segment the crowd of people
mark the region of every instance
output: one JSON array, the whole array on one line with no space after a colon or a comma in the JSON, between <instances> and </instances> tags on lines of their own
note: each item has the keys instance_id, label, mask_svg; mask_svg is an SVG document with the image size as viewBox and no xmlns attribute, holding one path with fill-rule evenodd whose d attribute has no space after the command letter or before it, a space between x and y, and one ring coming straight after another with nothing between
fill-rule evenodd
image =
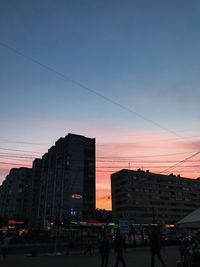
<instances>
[{"instance_id":1,"label":"crowd of people","mask_svg":"<svg viewBox=\"0 0 200 267\"><path fill-rule=\"evenodd\" d=\"M121 229L117 228L113 239L111 240L106 231L107 230L103 231L101 237L98 241L98 249L100 254L101 262L101 267L109 267L109 257L112 249L115 253L115 263L112 267L118 267L120 263L123 267L127 266L124 252L126 252L126 246L124 236L120 232ZM200 238L197 236L190 239L183 239L180 243L180 250L181 260L179 266L194 267L200 267ZM166 264L162 257L161 253L162 241L161 232L159 227L153 227L149 233L149 243L151 259L150 266L155 267L155 258L157 257L163 267L166 267ZM2 257L5 261L7 254L10 244L12 238L6 235L1 239L1 245ZM84 255L93 255L95 251L95 246L92 240L88 239L87 243L83 252ZM71 239L67 249L68 253L73 249L75 245ZM37 256L37 253L31 254L30 252L30 256Z\"/></svg>"},{"instance_id":2,"label":"crowd of people","mask_svg":"<svg viewBox=\"0 0 200 267\"><path fill-rule=\"evenodd\" d=\"M200 267L200 235L197 235L190 238L191 239L186 239L180 240L179 247L180 245L180 253L181 259L176 267ZM161 254L161 249L163 245L161 230L157 227L153 227L149 233L149 243L151 258L150 266L155 267L155 258L157 257L163 267L166 267L166 264ZM126 245L123 237L120 233L120 229L117 229L115 237L112 246L116 254L116 258L115 265L112 267L117 267L121 263L123 267L127 267L126 266L124 255ZM105 234L99 243L99 247L101 256L101 267L108 267L109 255L111 249L111 245L108 240Z\"/></svg>"},{"instance_id":3,"label":"crowd of people","mask_svg":"<svg viewBox=\"0 0 200 267\"><path fill-rule=\"evenodd\" d=\"M181 260L182 266L191 267L199 267L200 265L200 241L199 236L194 236L187 239L183 239L180 244L180 250Z\"/></svg>"},{"instance_id":4,"label":"crowd of people","mask_svg":"<svg viewBox=\"0 0 200 267\"><path fill-rule=\"evenodd\" d=\"M121 263L123 267L127 266L125 261L124 254L126 246L124 238L121 234L119 229L117 229L116 232L113 243L110 244L105 232L102 238L99 242L99 247L101 258L101 267L108 267L109 255L111 249L111 245L112 245L113 248L116 254L116 258L114 267L119 267L117 266ZM149 241L151 256L151 267L155 267L155 257L157 256L163 267L167 267L162 257L161 256L161 246L162 242L161 233L157 227L154 227L151 232L149 236Z\"/></svg>"}]
</instances>

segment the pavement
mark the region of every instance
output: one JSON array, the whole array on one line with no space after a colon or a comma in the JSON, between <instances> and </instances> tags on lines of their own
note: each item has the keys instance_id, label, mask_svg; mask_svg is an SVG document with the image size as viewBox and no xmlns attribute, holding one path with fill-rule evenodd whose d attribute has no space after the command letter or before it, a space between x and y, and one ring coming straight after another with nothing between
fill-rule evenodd
<instances>
[{"instance_id":1,"label":"pavement","mask_svg":"<svg viewBox=\"0 0 200 267\"><path fill-rule=\"evenodd\" d=\"M6 260L0 259L0 266L11 267L72 267L96 267L101 266L101 261L99 253L96 252L92 255L85 255L78 253L73 253L69 255L65 255L57 253L58 254L40 254L35 257L28 257L24 254L8 254ZM130 248L124 253L124 257L127 265L127 267L150 267L150 252L148 247L143 248ZM176 261L180 259L179 251L178 247L171 246L169 247L164 247L161 252L161 254L165 262L167 267L176 267ZM115 262L116 255L113 251L110 254L108 267L112 267ZM155 263L155 267L160 267L162 266L158 260L156 259Z\"/></svg>"}]
</instances>

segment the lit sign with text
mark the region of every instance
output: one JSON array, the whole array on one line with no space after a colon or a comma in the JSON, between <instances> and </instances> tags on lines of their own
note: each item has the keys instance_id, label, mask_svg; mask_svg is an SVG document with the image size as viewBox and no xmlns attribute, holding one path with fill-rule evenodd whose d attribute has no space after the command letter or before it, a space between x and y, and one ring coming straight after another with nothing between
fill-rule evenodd
<instances>
[{"instance_id":1,"label":"lit sign with text","mask_svg":"<svg viewBox=\"0 0 200 267\"><path fill-rule=\"evenodd\" d=\"M78 194L72 194L72 198L75 199L82 199L82 195Z\"/></svg>"}]
</instances>

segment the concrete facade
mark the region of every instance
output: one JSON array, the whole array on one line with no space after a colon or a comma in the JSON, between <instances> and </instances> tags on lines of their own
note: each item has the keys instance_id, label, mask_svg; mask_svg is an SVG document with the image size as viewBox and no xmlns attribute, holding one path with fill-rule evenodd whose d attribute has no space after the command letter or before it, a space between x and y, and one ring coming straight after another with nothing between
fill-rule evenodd
<instances>
[{"instance_id":1,"label":"concrete facade","mask_svg":"<svg viewBox=\"0 0 200 267\"><path fill-rule=\"evenodd\" d=\"M120 220L128 220L132 223L145 224L158 223L163 225L168 224L173 224L200 206L200 179L191 179L173 175L164 175L152 173L148 171L136 170L138 171L124 169L111 175L112 205L113 219L116 223Z\"/></svg>"},{"instance_id":2,"label":"concrete facade","mask_svg":"<svg viewBox=\"0 0 200 267\"><path fill-rule=\"evenodd\" d=\"M89 219L93 218L95 210L95 139L87 138L83 136L71 134L69 134L64 138L60 138L50 150L42 157L41 176L41 180L39 196L39 202L37 222L40 228L46 227L50 223L56 220L62 221L69 220L73 220L77 221L85 219Z\"/></svg>"},{"instance_id":3,"label":"concrete facade","mask_svg":"<svg viewBox=\"0 0 200 267\"><path fill-rule=\"evenodd\" d=\"M36 159L33 161L32 168L32 172L30 182L29 192L28 211L28 226L31 230L32 229L36 230L37 226L36 222L37 220L38 213L39 197L40 188L41 180L41 172L42 160L40 159Z\"/></svg>"},{"instance_id":4,"label":"concrete facade","mask_svg":"<svg viewBox=\"0 0 200 267\"><path fill-rule=\"evenodd\" d=\"M41 159L35 159L31 168L17 168L11 169L10 173L6 178L0 187L0 221L8 221L8 219L25 220L27 226L31 229L36 230L43 229L55 221L78 221L82 220L93 219L95 214L96 189L95 186L95 139L73 134L69 134L65 137L60 139L43 155Z\"/></svg>"},{"instance_id":5,"label":"concrete facade","mask_svg":"<svg viewBox=\"0 0 200 267\"><path fill-rule=\"evenodd\" d=\"M4 220L5 222L9 220L10 219L27 221L28 219L28 207L29 197L30 179L32 171L30 168L13 168L7 176L2 185L1 184L0 195L0 199L1 203L0 208L0 215Z\"/></svg>"}]
</instances>

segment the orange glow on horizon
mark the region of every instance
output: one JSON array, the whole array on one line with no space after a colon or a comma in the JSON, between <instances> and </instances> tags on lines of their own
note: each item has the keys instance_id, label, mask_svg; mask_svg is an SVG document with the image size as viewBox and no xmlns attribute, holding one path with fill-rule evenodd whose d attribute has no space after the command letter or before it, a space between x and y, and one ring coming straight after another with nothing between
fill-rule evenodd
<instances>
[{"instance_id":1,"label":"orange glow on horizon","mask_svg":"<svg viewBox=\"0 0 200 267\"><path fill-rule=\"evenodd\" d=\"M107 141L99 143L97 138L96 153L96 208L111 210L111 204L110 175L113 173L122 169L130 169L135 170L140 169L149 170L150 172L159 173L166 171L162 174L168 174L173 173L176 175L180 174L181 177L194 178L200 177L200 170L199 163L200 154L184 163L183 160L188 158L200 149L200 142L194 140L186 142L178 140L178 138L169 138L169 136L165 134L149 134L145 132L131 132L114 129L110 129L106 132L107 129L101 129L101 133L105 132L108 136L101 139ZM28 165L32 166L32 161L24 160L16 159L12 159L17 165L12 164L10 159L4 159L5 164L0 164L0 174L3 181L11 168L15 168L24 167Z\"/></svg>"},{"instance_id":2,"label":"orange glow on horizon","mask_svg":"<svg viewBox=\"0 0 200 267\"><path fill-rule=\"evenodd\" d=\"M97 181L96 189L97 193L97 197L96 204L97 208L111 209L110 175L122 169L130 169L135 170L139 169L148 170L153 173L161 173L167 175L171 173L176 175L180 174L181 177L192 178L194 179L200 176L200 166L198 165L200 154L195 157L188 160L200 147L200 142L196 141L180 142L174 138L170 138L164 135L155 135L150 137L144 133L140 133L141 138L140 142L135 142L134 135L129 134L124 143L122 142L123 138L118 142L116 136L108 143L97 145L96 179ZM110 199L107 199L109 195Z\"/></svg>"}]
</instances>

